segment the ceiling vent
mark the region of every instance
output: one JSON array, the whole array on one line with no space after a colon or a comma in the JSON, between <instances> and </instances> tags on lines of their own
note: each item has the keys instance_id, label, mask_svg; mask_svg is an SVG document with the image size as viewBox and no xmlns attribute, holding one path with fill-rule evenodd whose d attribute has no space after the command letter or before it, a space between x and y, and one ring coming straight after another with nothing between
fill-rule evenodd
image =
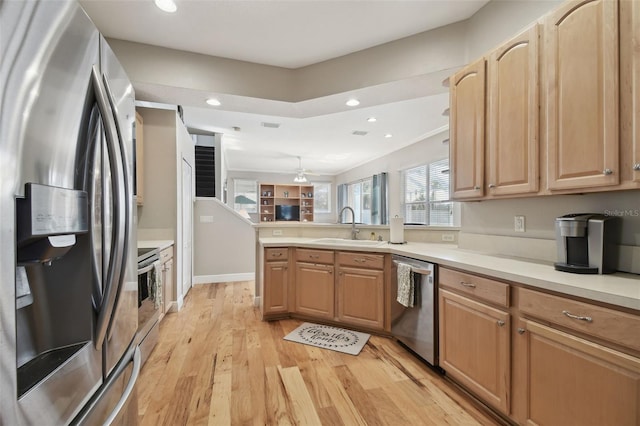
<instances>
[{"instance_id":1,"label":"ceiling vent","mask_svg":"<svg viewBox=\"0 0 640 426\"><path fill-rule=\"evenodd\" d=\"M354 130L352 134L355 135L360 136L364 136L368 134L368 132L366 131L360 131L356 130L355 132Z\"/></svg>"},{"instance_id":2,"label":"ceiling vent","mask_svg":"<svg viewBox=\"0 0 640 426\"><path fill-rule=\"evenodd\" d=\"M279 128L280 126L280 124L278 123L262 122L261 125L266 128Z\"/></svg>"}]
</instances>

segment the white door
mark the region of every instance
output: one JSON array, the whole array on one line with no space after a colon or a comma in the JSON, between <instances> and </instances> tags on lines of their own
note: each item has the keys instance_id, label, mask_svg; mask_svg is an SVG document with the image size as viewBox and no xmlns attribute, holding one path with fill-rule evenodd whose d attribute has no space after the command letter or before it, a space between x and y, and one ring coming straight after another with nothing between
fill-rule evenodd
<instances>
[{"instance_id":1,"label":"white door","mask_svg":"<svg viewBox=\"0 0 640 426\"><path fill-rule=\"evenodd\" d=\"M182 223L182 293L184 297L192 285L192 236L193 214L192 167L183 157L182 166L182 205L181 209Z\"/></svg>"}]
</instances>

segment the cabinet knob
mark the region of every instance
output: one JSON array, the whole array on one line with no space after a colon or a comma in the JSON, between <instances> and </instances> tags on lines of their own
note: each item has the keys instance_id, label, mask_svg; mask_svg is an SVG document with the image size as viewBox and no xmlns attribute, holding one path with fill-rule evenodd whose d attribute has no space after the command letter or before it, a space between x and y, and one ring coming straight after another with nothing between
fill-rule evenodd
<instances>
[{"instance_id":1,"label":"cabinet knob","mask_svg":"<svg viewBox=\"0 0 640 426\"><path fill-rule=\"evenodd\" d=\"M520 333L520 335L524 334L526 330L523 328L518 328L517 331L519 335Z\"/></svg>"},{"instance_id":2,"label":"cabinet knob","mask_svg":"<svg viewBox=\"0 0 640 426\"><path fill-rule=\"evenodd\" d=\"M613 170L608 168L607 168L603 170L603 174L605 175L609 175L613 174Z\"/></svg>"},{"instance_id":3,"label":"cabinet knob","mask_svg":"<svg viewBox=\"0 0 640 426\"><path fill-rule=\"evenodd\" d=\"M635 165L634 163L633 170L636 171L640 171L640 163L636 163Z\"/></svg>"},{"instance_id":4,"label":"cabinet knob","mask_svg":"<svg viewBox=\"0 0 640 426\"><path fill-rule=\"evenodd\" d=\"M492 189L496 187L496 185L492 183L488 185L488 188Z\"/></svg>"},{"instance_id":5,"label":"cabinet knob","mask_svg":"<svg viewBox=\"0 0 640 426\"><path fill-rule=\"evenodd\" d=\"M505 325L505 321L502 320L498 320L497 323L497 325L501 327Z\"/></svg>"},{"instance_id":6,"label":"cabinet knob","mask_svg":"<svg viewBox=\"0 0 640 426\"><path fill-rule=\"evenodd\" d=\"M474 186L473 190L474 188L474 190L478 190L481 188L478 186Z\"/></svg>"}]
</instances>

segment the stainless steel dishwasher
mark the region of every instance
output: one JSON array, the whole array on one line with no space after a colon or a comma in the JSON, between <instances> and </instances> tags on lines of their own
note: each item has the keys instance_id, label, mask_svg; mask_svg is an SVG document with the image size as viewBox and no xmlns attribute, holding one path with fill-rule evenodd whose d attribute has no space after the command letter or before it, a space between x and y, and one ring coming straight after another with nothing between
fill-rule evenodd
<instances>
[{"instance_id":1,"label":"stainless steel dishwasher","mask_svg":"<svg viewBox=\"0 0 640 426\"><path fill-rule=\"evenodd\" d=\"M392 283L391 296L393 300L391 304L391 332L395 338L420 357L435 367L438 367L438 325L436 271L437 265L423 261L397 255L393 255ZM396 301L397 291L397 266L399 262L410 266L412 272L411 276L414 281L414 307L406 307Z\"/></svg>"}]
</instances>

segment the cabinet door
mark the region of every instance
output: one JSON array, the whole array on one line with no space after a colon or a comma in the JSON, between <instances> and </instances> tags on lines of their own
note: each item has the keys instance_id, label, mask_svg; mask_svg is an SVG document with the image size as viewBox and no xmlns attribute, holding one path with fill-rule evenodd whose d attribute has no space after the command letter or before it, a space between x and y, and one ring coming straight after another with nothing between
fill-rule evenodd
<instances>
[{"instance_id":1,"label":"cabinet door","mask_svg":"<svg viewBox=\"0 0 640 426\"><path fill-rule=\"evenodd\" d=\"M468 66L451 77L450 86L450 165L452 180L452 198L457 199L478 198L483 196L484 176L485 112L485 60L481 59Z\"/></svg>"},{"instance_id":2,"label":"cabinet door","mask_svg":"<svg viewBox=\"0 0 640 426\"><path fill-rule=\"evenodd\" d=\"M618 84L618 0L587 0L569 2L558 8L546 18L544 25L545 37L544 57L546 65L546 134L548 150L548 187L553 190L576 189L618 184L620 173L619 167L618 114L619 91Z\"/></svg>"},{"instance_id":3,"label":"cabinet door","mask_svg":"<svg viewBox=\"0 0 640 426\"><path fill-rule=\"evenodd\" d=\"M334 290L335 286L334 281L334 269L333 265L325 265L296 262L295 290L295 309L297 313L314 316L319 318L334 319Z\"/></svg>"},{"instance_id":4,"label":"cabinet door","mask_svg":"<svg viewBox=\"0 0 640 426\"><path fill-rule=\"evenodd\" d=\"M343 322L378 329L384 329L384 271L353 268L347 268L343 267L339 269L338 278L338 319Z\"/></svg>"},{"instance_id":5,"label":"cabinet door","mask_svg":"<svg viewBox=\"0 0 640 426\"><path fill-rule=\"evenodd\" d=\"M163 292L163 307L160 309L165 313L169 312L173 300L173 259L171 258L164 262L162 266Z\"/></svg>"},{"instance_id":6,"label":"cabinet door","mask_svg":"<svg viewBox=\"0 0 640 426\"><path fill-rule=\"evenodd\" d=\"M538 44L538 25L536 24L505 44L490 55L488 62L488 124L488 195L507 195L537 192L539 185L539 136Z\"/></svg>"},{"instance_id":7,"label":"cabinet door","mask_svg":"<svg viewBox=\"0 0 640 426\"><path fill-rule=\"evenodd\" d=\"M605 347L553 329L532 321L521 320L516 345L523 345L527 359L517 360L517 368L526 370L518 375L525 378L525 390L517 394L525 395L526 401L525 419L519 419L521 424L538 425L599 425L636 426L640 424L640 359L615 351Z\"/></svg>"},{"instance_id":8,"label":"cabinet door","mask_svg":"<svg viewBox=\"0 0 640 426\"><path fill-rule=\"evenodd\" d=\"M620 43L621 89L620 93L621 99L621 143L625 153L629 153L632 155L622 155L621 162L623 178L627 172L631 181L640 182L640 3L636 0L620 0Z\"/></svg>"},{"instance_id":9,"label":"cabinet door","mask_svg":"<svg viewBox=\"0 0 640 426\"><path fill-rule=\"evenodd\" d=\"M506 414L509 410L510 378L510 331L509 314L503 311L441 289L439 298L440 366L445 370L447 375L455 379L483 400Z\"/></svg>"},{"instance_id":10,"label":"cabinet door","mask_svg":"<svg viewBox=\"0 0 640 426\"><path fill-rule=\"evenodd\" d=\"M288 299L289 273L288 262L272 262L265 262L263 315L281 313L288 313Z\"/></svg>"}]
</instances>

